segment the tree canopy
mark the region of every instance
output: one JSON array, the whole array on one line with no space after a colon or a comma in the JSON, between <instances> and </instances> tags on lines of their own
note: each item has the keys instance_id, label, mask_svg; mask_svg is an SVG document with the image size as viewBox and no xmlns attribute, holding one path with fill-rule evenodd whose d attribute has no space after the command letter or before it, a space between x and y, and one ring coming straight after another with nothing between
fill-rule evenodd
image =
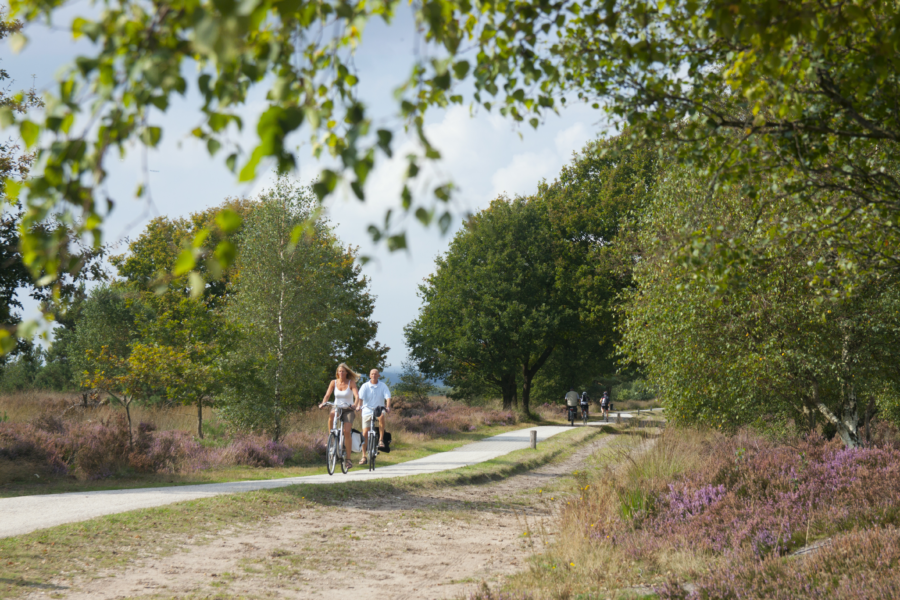
<instances>
[{"instance_id":1,"label":"tree canopy","mask_svg":"<svg viewBox=\"0 0 900 600\"><path fill-rule=\"evenodd\" d=\"M856 274L899 268L900 194L896 172L898 143L897 64L900 14L895 3L882 0L794 0L615 2L589 0L585 2L430 0L412 5L418 39L429 50L415 56L409 76L397 91L396 124L377 127L357 91L362 75L353 66L353 55L373 19L390 23L401 5L394 1L355 3L326 0L310 4L280 1L147 3L123 0L71 21L71 35L92 40L91 53L76 58L47 99L42 122L0 107L0 123L16 127L27 148L35 150L36 166L27 182L8 181L10 195L25 198L22 250L32 274L60 272L65 235L32 227L63 208L76 212L77 233L93 233L98 244L108 197L104 189L109 152L126 153L131 142L157 148L165 132L154 122L153 111L164 112L191 87L203 96L200 124L191 131L243 181L253 179L263 159L289 169L298 159L286 137L304 129L316 154L331 153L339 167L324 170L314 189L320 197L329 194L342 178L359 197L378 156L392 156L399 128L413 132L420 146L407 156L406 182L420 176L422 163L440 156L425 134L424 117L429 108L464 102L537 127L545 115L575 97L604 109L636 136L668 143L679 160L711 175L708 186L743 184L756 203L787 201L799 206L789 221L752 224L764 235L721 237L714 231L699 233L683 251L702 275L724 282L736 271L735 256L745 262L764 254L766 245L830 239L841 260L820 266L814 277L832 291L854 287ZM13 47L28 43L21 26L54 15L64 4L58 0L12 0L9 31ZM439 213L414 203L408 182L384 225L372 226L373 235L398 249L407 242L390 217L410 213L428 224ZM238 114L252 90L265 86L267 106L256 124L244 124ZM254 126L259 140L251 150L234 145L232 131ZM438 199L448 200L453 185L441 180L430 187ZM778 173L766 181L771 193L761 194L751 174ZM196 267L194 252L184 251L178 269L185 273ZM226 241L215 259L224 269L233 256ZM446 228L452 218L445 210L439 220ZM139 198L147 192L146 181L135 190Z\"/></svg>"}]
</instances>

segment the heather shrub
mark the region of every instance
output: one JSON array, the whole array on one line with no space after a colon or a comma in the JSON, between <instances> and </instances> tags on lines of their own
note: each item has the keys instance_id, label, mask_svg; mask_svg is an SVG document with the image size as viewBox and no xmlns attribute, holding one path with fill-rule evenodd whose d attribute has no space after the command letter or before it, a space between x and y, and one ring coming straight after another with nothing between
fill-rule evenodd
<instances>
[{"instance_id":1,"label":"heather shrub","mask_svg":"<svg viewBox=\"0 0 900 600\"><path fill-rule=\"evenodd\" d=\"M324 431L320 432L290 431L283 439L283 444L292 451L291 461L302 464L307 463L317 462L323 459L326 453L327 439L326 435Z\"/></svg>"},{"instance_id":2,"label":"heather shrub","mask_svg":"<svg viewBox=\"0 0 900 600\"><path fill-rule=\"evenodd\" d=\"M264 441L258 438L245 437L235 441L226 449L229 453L232 460L232 464L256 467L265 467L282 466L286 460L290 459L293 454L293 450L283 444L269 440Z\"/></svg>"},{"instance_id":3,"label":"heather shrub","mask_svg":"<svg viewBox=\"0 0 900 600\"><path fill-rule=\"evenodd\" d=\"M810 555L787 560L769 557L761 561L730 561L700 578L690 592L674 581L656 589L661 599L755 599L888 600L900 597L900 530L892 527L862 530L838 536L830 543Z\"/></svg>"},{"instance_id":4,"label":"heather shrub","mask_svg":"<svg viewBox=\"0 0 900 600\"><path fill-rule=\"evenodd\" d=\"M795 439L791 445L782 445L744 431L736 436L687 434L667 430L654 445L627 464L613 480L603 485L585 502L606 505L594 519L589 536L601 544L611 540L635 558L648 558L666 547L713 555L748 552L759 559L784 554L812 540L857 526L895 522L900 504L900 452L891 448L846 449L838 442L827 442L817 437ZM619 507L617 511L609 511L609 503Z\"/></svg>"},{"instance_id":5,"label":"heather shrub","mask_svg":"<svg viewBox=\"0 0 900 600\"><path fill-rule=\"evenodd\" d=\"M74 453L74 469L77 476L84 479L93 480L107 478L131 466L132 452L130 447L128 425L123 416L112 423L107 422L87 425L66 432L70 437L73 433L77 435L77 448Z\"/></svg>"}]
</instances>

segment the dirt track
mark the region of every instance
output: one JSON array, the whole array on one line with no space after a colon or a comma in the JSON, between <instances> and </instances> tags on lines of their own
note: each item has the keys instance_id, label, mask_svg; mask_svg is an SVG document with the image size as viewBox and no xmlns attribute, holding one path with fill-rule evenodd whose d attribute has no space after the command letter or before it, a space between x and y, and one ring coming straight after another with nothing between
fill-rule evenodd
<instances>
[{"instance_id":1,"label":"dirt track","mask_svg":"<svg viewBox=\"0 0 900 600\"><path fill-rule=\"evenodd\" d=\"M444 488L423 492L346 502L340 506L319 506L263 522L256 531L223 531L210 543L187 544L174 554L159 558L150 551L127 572L89 581L63 582L76 590L55 597L103 599L133 597L306 598L337 599L373 592L386 599L434 599L462 597L484 581L490 584L525 567L529 554L552 537L552 504L538 489L549 487L554 481L581 468L588 456L608 441L607 437L580 447L566 460L491 484ZM47 598L38 591L31 598Z\"/></svg>"}]
</instances>

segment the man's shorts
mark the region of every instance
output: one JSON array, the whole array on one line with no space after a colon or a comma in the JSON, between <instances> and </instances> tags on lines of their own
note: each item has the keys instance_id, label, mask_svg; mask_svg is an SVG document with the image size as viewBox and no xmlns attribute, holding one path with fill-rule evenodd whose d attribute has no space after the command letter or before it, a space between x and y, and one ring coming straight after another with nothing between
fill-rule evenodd
<instances>
[{"instance_id":1,"label":"man's shorts","mask_svg":"<svg viewBox=\"0 0 900 600\"><path fill-rule=\"evenodd\" d=\"M367 429L372 428L372 424L375 417L375 411L362 410L362 428ZM382 415L384 409L382 407Z\"/></svg>"}]
</instances>

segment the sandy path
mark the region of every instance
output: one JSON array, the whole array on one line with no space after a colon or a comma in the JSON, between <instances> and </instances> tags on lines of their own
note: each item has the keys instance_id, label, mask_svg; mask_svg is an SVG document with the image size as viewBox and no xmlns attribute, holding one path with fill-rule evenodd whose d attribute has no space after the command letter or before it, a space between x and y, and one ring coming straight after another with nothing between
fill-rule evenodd
<instances>
[{"instance_id":1,"label":"sandy path","mask_svg":"<svg viewBox=\"0 0 900 600\"><path fill-rule=\"evenodd\" d=\"M254 531L223 531L210 543L187 544L170 556L158 557L150 552L129 571L89 581L58 581L62 585L70 585L77 590L59 597L75 599L106 599L132 597L265 598L311 598L335 600L372 592L380 597L400 600L456 598L474 590L481 582L496 583L504 576L523 568L535 545L543 545L548 537L538 534L552 526L552 507L534 490L547 487L561 477L581 468L588 456L608 441L608 436L578 448L566 460L491 484L441 488L434 490L348 502L340 506L318 506L260 523ZM30 598L47 597L35 592Z\"/></svg>"}]
</instances>

